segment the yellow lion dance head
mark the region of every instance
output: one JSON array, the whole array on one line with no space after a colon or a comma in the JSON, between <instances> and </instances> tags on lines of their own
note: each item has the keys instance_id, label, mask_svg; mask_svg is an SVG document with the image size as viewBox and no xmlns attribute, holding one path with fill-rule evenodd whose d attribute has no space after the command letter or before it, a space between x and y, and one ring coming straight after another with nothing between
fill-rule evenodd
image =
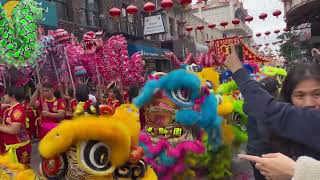
<instances>
[{"instance_id":1,"label":"yellow lion dance head","mask_svg":"<svg viewBox=\"0 0 320 180\"><path fill-rule=\"evenodd\" d=\"M150 180L156 180L157 176L151 168L146 165L142 159L143 154L143 150L138 146L138 142L140 129L139 112L137 108L132 105L121 105L113 116L108 117L88 116L81 116L69 121L64 121L46 135L41 141L39 145L39 151L43 159L41 166L41 170L44 176L49 179L75 179L98 180L131 179Z\"/></svg>"}]
</instances>

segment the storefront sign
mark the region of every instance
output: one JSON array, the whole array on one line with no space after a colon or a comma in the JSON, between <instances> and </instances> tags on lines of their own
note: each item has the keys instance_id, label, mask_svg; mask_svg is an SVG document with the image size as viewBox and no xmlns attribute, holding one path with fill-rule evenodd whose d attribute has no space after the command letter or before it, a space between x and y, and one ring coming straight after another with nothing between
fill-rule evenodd
<instances>
[{"instance_id":1,"label":"storefront sign","mask_svg":"<svg viewBox=\"0 0 320 180\"><path fill-rule=\"evenodd\" d=\"M144 34L145 36L154 34L163 33L165 32L165 28L163 23L162 16L160 15L157 15L153 16L145 17L144 22Z\"/></svg>"},{"instance_id":2,"label":"storefront sign","mask_svg":"<svg viewBox=\"0 0 320 180\"><path fill-rule=\"evenodd\" d=\"M164 53L167 51L171 51L170 50L161 48L150 47L141 45L133 44L128 44L128 49L130 57L133 53L139 52L145 57L164 57Z\"/></svg>"}]
</instances>

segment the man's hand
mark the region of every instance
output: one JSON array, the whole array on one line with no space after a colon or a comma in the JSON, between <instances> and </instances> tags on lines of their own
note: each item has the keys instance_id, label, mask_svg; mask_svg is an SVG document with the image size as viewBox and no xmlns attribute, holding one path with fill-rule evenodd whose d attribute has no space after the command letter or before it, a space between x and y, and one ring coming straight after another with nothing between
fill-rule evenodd
<instances>
[{"instance_id":1,"label":"man's hand","mask_svg":"<svg viewBox=\"0 0 320 180\"><path fill-rule=\"evenodd\" d=\"M225 66L234 73L240 69L242 68L242 64L237 55L234 44L230 44L230 46L231 54L226 56L226 59L224 63Z\"/></svg>"},{"instance_id":2,"label":"man's hand","mask_svg":"<svg viewBox=\"0 0 320 180\"><path fill-rule=\"evenodd\" d=\"M45 110L43 111L42 112L42 116L47 117L50 115L50 112Z\"/></svg>"},{"instance_id":3,"label":"man's hand","mask_svg":"<svg viewBox=\"0 0 320 180\"><path fill-rule=\"evenodd\" d=\"M274 153L272 154L262 155L262 157L247 155L239 155L239 158L242 159L250 161L256 163L255 167L260 171L262 175L263 175L269 180L290 180L293 176L294 175L295 161L284 155L280 153Z\"/></svg>"}]
</instances>

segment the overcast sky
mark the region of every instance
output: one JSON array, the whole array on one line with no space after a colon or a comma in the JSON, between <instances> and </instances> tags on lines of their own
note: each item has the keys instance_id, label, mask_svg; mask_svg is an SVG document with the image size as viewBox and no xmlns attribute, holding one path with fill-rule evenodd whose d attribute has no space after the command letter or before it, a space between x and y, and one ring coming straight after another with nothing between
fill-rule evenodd
<instances>
[{"instance_id":1,"label":"overcast sky","mask_svg":"<svg viewBox=\"0 0 320 180\"><path fill-rule=\"evenodd\" d=\"M245 8L248 9L249 14L255 18L255 19L249 26L253 29L254 33L261 32L262 34L266 31L269 31L273 33L267 37L264 36L259 38L256 38L256 42L259 43L263 43L267 42L271 43L275 41L276 39L276 35L272 32L276 29L280 29L282 31L285 27L286 25L284 21L283 14L283 3L278 0L243 0ZM268 18L264 21L260 20L258 17L262 11L268 13ZM273 11L277 9L279 9L282 11L282 15L277 18L272 15Z\"/></svg>"}]
</instances>

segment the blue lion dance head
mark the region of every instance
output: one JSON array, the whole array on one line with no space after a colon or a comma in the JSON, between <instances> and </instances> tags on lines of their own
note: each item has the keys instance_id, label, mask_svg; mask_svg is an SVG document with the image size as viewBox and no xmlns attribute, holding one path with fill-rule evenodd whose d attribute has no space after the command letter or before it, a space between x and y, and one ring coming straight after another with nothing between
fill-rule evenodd
<instances>
[{"instance_id":1,"label":"blue lion dance head","mask_svg":"<svg viewBox=\"0 0 320 180\"><path fill-rule=\"evenodd\" d=\"M190 72L185 69L180 69L173 71L168 74L163 76L158 79L151 80L146 83L141 94L132 101L139 108L151 101L157 92L163 91L168 98L178 107L175 113L175 121L180 124L184 126L196 126L204 129L208 134L210 138L212 144L219 146L221 143L220 128L221 120L217 114L217 107L218 103L215 95L206 90L205 86L202 86L199 78L194 74Z\"/></svg>"}]
</instances>

